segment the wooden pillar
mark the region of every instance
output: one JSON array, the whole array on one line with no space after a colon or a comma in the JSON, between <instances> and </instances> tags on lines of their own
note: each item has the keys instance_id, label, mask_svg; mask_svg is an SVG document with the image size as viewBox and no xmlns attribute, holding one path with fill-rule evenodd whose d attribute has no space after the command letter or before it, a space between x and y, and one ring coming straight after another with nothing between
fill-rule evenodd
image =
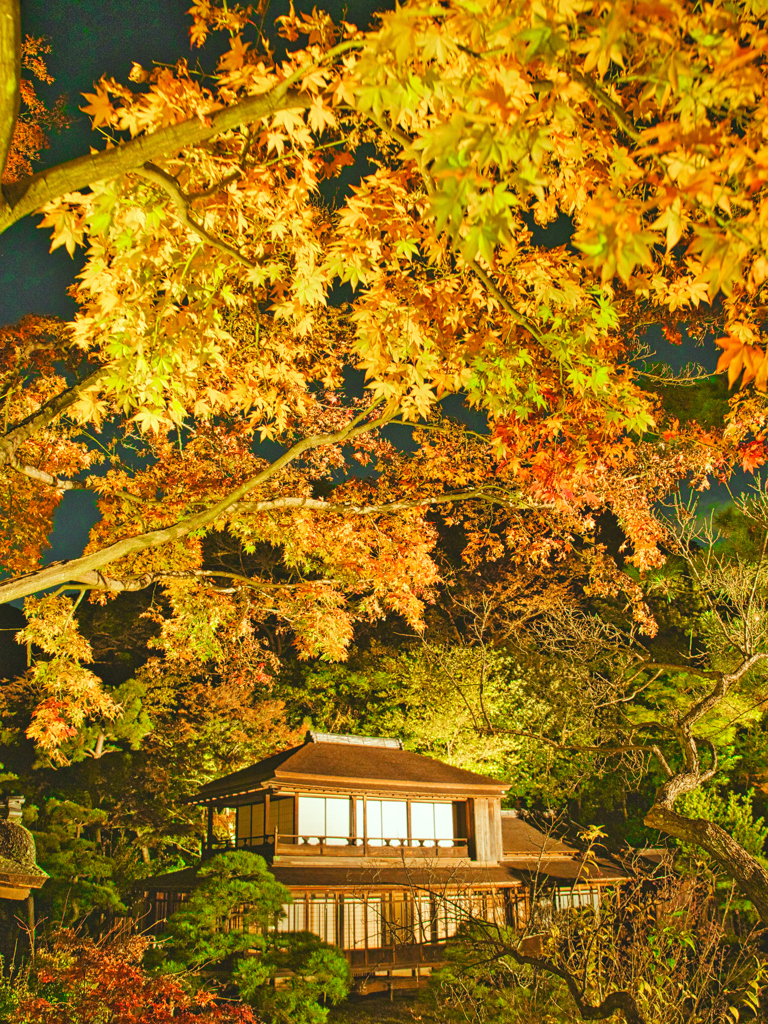
<instances>
[{"instance_id":1,"label":"wooden pillar","mask_svg":"<svg viewBox=\"0 0 768 1024\"><path fill-rule=\"evenodd\" d=\"M270 794L268 790L265 795L265 807L264 811L265 817L265 839L268 839L270 832Z\"/></svg>"},{"instance_id":2,"label":"wooden pillar","mask_svg":"<svg viewBox=\"0 0 768 1024\"><path fill-rule=\"evenodd\" d=\"M207 851L211 852L213 848L213 822L214 808L212 804L209 804L207 808L207 817L206 840Z\"/></svg>"},{"instance_id":3,"label":"wooden pillar","mask_svg":"<svg viewBox=\"0 0 768 1024\"><path fill-rule=\"evenodd\" d=\"M363 802L363 837L364 853L367 857L368 851L367 813L367 797L364 793L362 798Z\"/></svg>"},{"instance_id":4,"label":"wooden pillar","mask_svg":"<svg viewBox=\"0 0 768 1024\"><path fill-rule=\"evenodd\" d=\"M407 830L407 846L410 847L411 846L412 834L411 811L411 801L408 799L406 802Z\"/></svg>"}]
</instances>

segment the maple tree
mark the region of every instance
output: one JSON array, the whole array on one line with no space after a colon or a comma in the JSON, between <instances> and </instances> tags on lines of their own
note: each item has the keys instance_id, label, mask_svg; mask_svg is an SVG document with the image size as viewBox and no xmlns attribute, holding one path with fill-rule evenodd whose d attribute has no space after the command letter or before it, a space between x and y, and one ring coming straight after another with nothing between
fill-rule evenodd
<instances>
[{"instance_id":1,"label":"maple tree","mask_svg":"<svg viewBox=\"0 0 768 1024\"><path fill-rule=\"evenodd\" d=\"M49 147L50 132L63 130L70 126L70 119L66 112L66 96L60 96L50 110L38 96L32 79L20 76L18 81L19 97L19 113L13 125L13 132L2 176L3 183L9 184L33 173L33 162L39 161L43 151ZM54 80L47 69L46 57L51 51L50 44L41 37L25 36L19 47L19 60L20 68L30 73L37 80L47 85L52 84Z\"/></svg>"},{"instance_id":2,"label":"maple tree","mask_svg":"<svg viewBox=\"0 0 768 1024\"><path fill-rule=\"evenodd\" d=\"M55 937L48 948L41 950L14 986L3 983L0 1019L34 1024L43 1021L58 1024L94 1024L106 1020L129 1020L141 1024L241 1024L255 1024L257 1019L249 1007L242 1005L219 1005L204 988L192 996L178 979L166 976L154 977L142 967L142 958L149 944L146 938L135 936L122 941L114 937L110 942L95 943L74 933L62 930Z\"/></svg>"},{"instance_id":3,"label":"maple tree","mask_svg":"<svg viewBox=\"0 0 768 1024\"><path fill-rule=\"evenodd\" d=\"M630 559L643 571L661 563L663 534L653 504L686 478L701 487L740 460L757 467L763 458L762 398L738 399L725 432L666 422L650 378L633 361L647 326L661 322L673 340L681 318L695 336L716 328L727 336L732 379L740 358L762 387L759 334L765 261L761 237L764 28L751 3L693 9L683 3L447 3L438 8L417 1L387 13L368 31L316 12L279 18L280 53L261 35L253 9L202 0L191 8L193 45L220 31L230 41L213 74L200 76L185 62L149 70L134 65L128 84L102 77L83 108L111 144L83 157L2 184L1 226L40 210L55 247L86 249L74 292L79 312L67 326L33 317L3 329L0 461L7 497L0 600L28 598L25 640L45 655L30 670L29 684L41 698L29 735L54 754L90 720L108 721L120 708L87 665L91 651L76 631L76 601L52 587L104 597L153 586L164 588L159 645L177 663L259 660L261 626L276 622L307 656L343 657L357 623L395 612L417 628L437 583L435 515L463 525L468 565L509 552L533 564L582 546L593 590L629 592L640 620L653 630L639 590L592 541L597 512L610 508L626 533ZM94 492L101 515L83 557L39 568L56 504L73 487ZM20 20L16 0L0 2L0 67L10 86L0 111L0 163L10 153L21 84ZM441 402L456 394L488 420L477 433L441 414ZM373 164L334 206L325 185L371 153ZM574 223L569 246L549 247L533 234L562 216ZM351 366L365 373L364 397L351 398L344 379ZM391 442L397 427L413 428L414 452Z\"/></svg>"}]
</instances>

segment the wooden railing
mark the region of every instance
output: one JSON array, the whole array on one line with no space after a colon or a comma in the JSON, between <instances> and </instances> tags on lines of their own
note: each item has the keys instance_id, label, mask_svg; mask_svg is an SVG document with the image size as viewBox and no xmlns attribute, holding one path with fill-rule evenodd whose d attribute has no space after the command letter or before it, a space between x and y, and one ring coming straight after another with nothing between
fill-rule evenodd
<instances>
[{"instance_id":1,"label":"wooden railing","mask_svg":"<svg viewBox=\"0 0 768 1024\"><path fill-rule=\"evenodd\" d=\"M283 856L375 857L440 858L468 858L468 841L464 838L442 839L372 838L366 839L355 837L282 834L276 832L272 835L244 840L215 841L210 848L211 852L235 848L256 850L266 855Z\"/></svg>"},{"instance_id":2,"label":"wooden railing","mask_svg":"<svg viewBox=\"0 0 768 1024\"><path fill-rule=\"evenodd\" d=\"M343 857L394 857L459 858L468 856L467 839L370 838L296 835L285 835L275 834L275 854L310 856L317 855Z\"/></svg>"}]
</instances>

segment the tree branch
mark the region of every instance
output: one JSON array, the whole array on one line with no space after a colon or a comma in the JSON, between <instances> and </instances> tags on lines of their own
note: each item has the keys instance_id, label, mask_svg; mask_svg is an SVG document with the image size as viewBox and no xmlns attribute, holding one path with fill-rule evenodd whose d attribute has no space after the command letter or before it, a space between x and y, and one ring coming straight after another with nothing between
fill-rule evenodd
<instances>
[{"instance_id":1,"label":"tree branch","mask_svg":"<svg viewBox=\"0 0 768 1024\"><path fill-rule=\"evenodd\" d=\"M46 401L38 410L16 424L0 438L0 465L14 462L15 453L19 446L50 423L59 415L78 400L83 392L96 384L107 371L103 368L99 368L90 374L79 383Z\"/></svg>"},{"instance_id":2,"label":"tree branch","mask_svg":"<svg viewBox=\"0 0 768 1024\"><path fill-rule=\"evenodd\" d=\"M385 425L390 417L384 416L367 423L361 421L380 403L376 402L344 428L330 434L312 436L301 440L263 471L241 485L216 504L198 513L186 517L169 526L136 536L124 538L100 550L78 558L53 564L0 585L0 603L16 600L48 588L67 584L116 560L144 550L163 546L204 528L229 511L251 492L271 478L307 451L319 447L349 441L357 436ZM312 499L298 499L305 502Z\"/></svg>"},{"instance_id":3,"label":"tree branch","mask_svg":"<svg viewBox=\"0 0 768 1024\"><path fill-rule=\"evenodd\" d=\"M82 489L78 484L68 479L60 478L44 471L29 465L18 462L15 458L11 458L7 464L13 469L32 480L44 484L62 492L69 490Z\"/></svg>"},{"instance_id":4,"label":"tree branch","mask_svg":"<svg viewBox=\"0 0 768 1024\"><path fill-rule=\"evenodd\" d=\"M490 277L476 261L468 264L478 278L482 281L488 291L497 299L504 309L515 321L532 335L537 341L541 342L541 335L531 321L515 309Z\"/></svg>"},{"instance_id":5,"label":"tree branch","mask_svg":"<svg viewBox=\"0 0 768 1024\"><path fill-rule=\"evenodd\" d=\"M267 584L232 572L200 569L159 571L113 578L100 571L100 566L124 555L110 556L93 567L85 564L87 560L99 556L97 554L78 559L54 563L46 568L0 585L0 602L14 600L17 596L5 597L6 588L24 584L55 568L59 577L52 581L39 583L34 589L26 589L22 596L52 586L70 584L111 593L142 590L166 579L187 579L213 577L225 577L239 581L242 587L278 587L284 584ZM304 508L319 512L353 514L361 516L379 514L476 498L497 501L496 497L488 497L478 490L461 492L373 505L359 505L351 503L335 503L304 497L287 497L248 503L232 502L223 510L229 513L254 513ZM199 524L163 541L159 536L206 514L200 513L169 528L130 538L102 551L110 552L119 545L135 541L139 544L123 553L128 554L150 547L155 547L200 528ZM27 475L51 486L59 485L60 489L73 489L78 486L70 481L63 481L30 467L22 467L28 470ZM264 473L270 473L273 467L269 467Z\"/></svg>"},{"instance_id":6,"label":"tree branch","mask_svg":"<svg viewBox=\"0 0 768 1024\"><path fill-rule=\"evenodd\" d=\"M504 734L534 739L559 750L566 751L587 752L601 754L615 754L631 752L635 752L653 755L658 759L666 775L671 778L673 773L665 757L658 744L637 744L631 742L599 745L577 744L564 743L533 732L522 730L506 730Z\"/></svg>"},{"instance_id":7,"label":"tree branch","mask_svg":"<svg viewBox=\"0 0 768 1024\"><path fill-rule=\"evenodd\" d=\"M521 966L529 966L553 975L564 981L582 1019L592 1021L606 1019L621 1012L628 1024L645 1024L645 1020L640 1011L632 994L625 990L612 991L596 1006L585 1000L583 991L572 974L547 957L532 956L521 952L514 947L505 945L504 952L510 956Z\"/></svg>"},{"instance_id":8,"label":"tree branch","mask_svg":"<svg viewBox=\"0 0 768 1024\"><path fill-rule=\"evenodd\" d=\"M259 121L280 110L296 108L308 109L312 102L308 95L290 88L290 79L265 93L249 97L241 102L212 114L204 120L196 117L127 141L117 146L73 159L3 187L6 208L0 208L0 232L52 200L64 194L84 188L97 181L116 177L139 169L145 164L174 154L185 147L197 144L247 122ZM11 0L0 0L3 5Z\"/></svg>"},{"instance_id":9,"label":"tree branch","mask_svg":"<svg viewBox=\"0 0 768 1024\"><path fill-rule=\"evenodd\" d=\"M571 77L585 88L588 93L610 112L619 128L630 138L636 142L642 141L642 136L628 120L622 108L602 89L592 79L577 71L571 71Z\"/></svg>"},{"instance_id":10,"label":"tree branch","mask_svg":"<svg viewBox=\"0 0 768 1024\"><path fill-rule=\"evenodd\" d=\"M21 54L21 20L19 0L0 0L0 179L4 172L11 146L20 107ZM3 212L3 198L0 193L0 217Z\"/></svg>"},{"instance_id":11,"label":"tree branch","mask_svg":"<svg viewBox=\"0 0 768 1024\"><path fill-rule=\"evenodd\" d=\"M757 652L746 658L740 664L733 672L727 673L707 672L703 670L694 670L697 674L710 678L715 678L715 684L706 696L694 704L685 715L681 717L678 724L681 729L688 730L705 715L716 707L726 695L731 685L736 682L760 661L768 659L768 652Z\"/></svg>"},{"instance_id":12,"label":"tree branch","mask_svg":"<svg viewBox=\"0 0 768 1024\"><path fill-rule=\"evenodd\" d=\"M134 172L138 175L159 185L169 196L178 210L181 222L197 235L203 241L229 255L235 260L250 269L254 267L254 263L232 246L211 234L191 216L191 197L184 193L175 178L152 163L146 163Z\"/></svg>"},{"instance_id":13,"label":"tree branch","mask_svg":"<svg viewBox=\"0 0 768 1024\"><path fill-rule=\"evenodd\" d=\"M658 799L645 816L644 823L648 826L662 831L676 838L697 846L706 851L726 872L735 882L755 907L764 923L768 924L768 871L722 828L716 824L704 819L691 819L674 812L670 805L665 805Z\"/></svg>"}]
</instances>

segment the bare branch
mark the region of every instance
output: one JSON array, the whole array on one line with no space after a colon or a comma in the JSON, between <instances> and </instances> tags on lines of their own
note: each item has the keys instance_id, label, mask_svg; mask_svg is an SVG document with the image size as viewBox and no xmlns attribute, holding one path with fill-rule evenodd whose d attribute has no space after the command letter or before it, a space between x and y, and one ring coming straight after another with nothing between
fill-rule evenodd
<instances>
[{"instance_id":1,"label":"bare branch","mask_svg":"<svg viewBox=\"0 0 768 1024\"><path fill-rule=\"evenodd\" d=\"M582 1019L591 1021L607 1019L617 1013L621 1013L628 1024L646 1024L644 1019L632 994L625 990L612 991L596 1006L585 1000L583 991L572 974L547 957L532 956L521 952L514 947L505 945L503 953L510 956L517 963L522 966L529 966L560 978L565 983Z\"/></svg>"},{"instance_id":2,"label":"bare branch","mask_svg":"<svg viewBox=\"0 0 768 1024\"><path fill-rule=\"evenodd\" d=\"M523 730L505 730L506 735L523 737L533 739L559 750L602 754L606 755L611 754L634 752L655 756L659 761L666 775L671 778L674 774L658 744L639 744L631 742L606 744L574 744L555 740L537 733Z\"/></svg>"},{"instance_id":3,"label":"bare branch","mask_svg":"<svg viewBox=\"0 0 768 1024\"><path fill-rule=\"evenodd\" d=\"M53 475L29 465L18 462L14 457L9 462L10 467L23 475L36 482L42 483L55 489L62 492L69 490L81 489L78 484L68 479L61 478Z\"/></svg>"}]
</instances>

